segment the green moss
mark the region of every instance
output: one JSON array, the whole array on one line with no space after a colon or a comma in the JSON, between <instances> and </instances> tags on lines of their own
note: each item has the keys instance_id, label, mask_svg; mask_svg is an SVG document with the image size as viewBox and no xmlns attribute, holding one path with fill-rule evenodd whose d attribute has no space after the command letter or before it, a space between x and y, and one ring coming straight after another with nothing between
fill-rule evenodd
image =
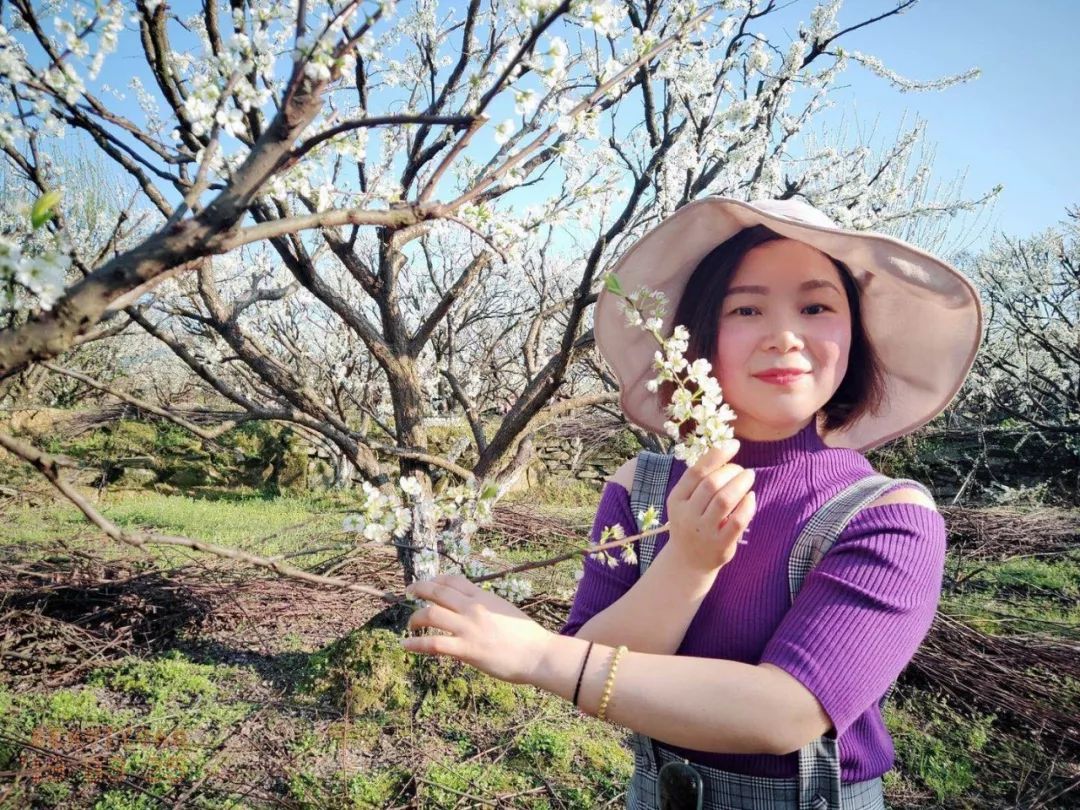
<instances>
[{"instance_id":1,"label":"green moss","mask_svg":"<svg viewBox=\"0 0 1080 810\"><path fill-rule=\"evenodd\" d=\"M201 746L186 746L185 735L174 735L168 743L156 745L149 740L125 746L124 750L113 757L112 764L115 770L142 783L148 783L168 790L179 782L196 778L207 757Z\"/></svg>"},{"instance_id":2,"label":"green moss","mask_svg":"<svg viewBox=\"0 0 1080 810\"><path fill-rule=\"evenodd\" d=\"M338 772L328 777L320 777L306 771L294 774L289 781L289 795L301 808L314 810L327 807L344 808L383 808L392 804L395 797L399 796L410 778L409 772L399 767L386 767L363 773L349 774Z\"/></svg>"},{"instance_id":3,"label":"green moss","mask_svg":"<svg viewBox=\"0 0 1080 810\"><path fill-rule=\"evenodd\" d=\"M167 465L162 472L162 478L170 485L183 489L189 489L204 486L214 482L223 480L219 476L215 475L211 468L204 464L184 462Z\"/></svg>"},{"instance_id":4,"label":"green moss","mask_svg":"<svg viewBox=\"0 0 1080 810\"><path fill-rule=\"evenodd\" d=\"M71 786L67 782L46 780L39 782L36 786L36 797L43 805L50 807L57 807L70 806L69 802L72 792Z\"/></svg>"},{"instance_id":5,"label":"green moss","mask_svg":"<svg viewBox=\"0 0 1080 810\"><path fill-rule=\"evenodd\" d=\"M128 790L110 790L102 795L93 806L93 810L155 810L161 806L159 802L143 794Z\"/></svg>"},{"instance_id":6,"label":"green moss","mask_svg":"<svg viewBox=\"0 0 1080 810\"><path fill-rule=\"evenodd\" d=\"M542 771L551 771L562 772L567 768L573 755L573 743L562 730L541 724L537 724L528 728L519 738L515 747L518 753L530 764Z\"/></svg>"},{"instance_id":7,"label":"green moss","mask_svg":"<svg viewBox=\"0 0 1080 810\"><path fill-rule=\"evenodd\" d=\"M613 735L608 738L599 738L592 733L588 726L582 725L575 732L576 755L581 767L581 773L590 781L612 780L621 784L632 776L634 761L632 752Z\"/></svg>"},{"instance_id":8,"label":"green moss","mask_svg":"<svg viewBox=\"0 0 1080 810\"><path fill-rule=\"evenodd\" d=\"M434 808L454 808L460 806L463 792L491 800L502 794L513 794L533 787L531 780L525 776L514 772L501 764L479 761L460 763L440 759L429 764L423 775L423 806ZM516 796L510 803L515 807L531 807L548 806L537 804L527 796Z\"/></svg>"},{"instance_id":9,"label":"green moss","mask_svg":"<svg viewBox=\"0 0 1080 810\"><path fill-rule=\"evenodd\" d=\"M277 477L278 488L283 492L302 493L308 491L308 457L305 447L295 442L290 444L288 448L283 455Z\"/></svg>"},{"instance_id":10,"label":"green moss","mask_svg":"<svg viewBox=\"0 0 1080 810\"><path fill-rule=\"evenodd\" d=\"M28 693L15 695L0 688L0 727L5 733L18 738L26 739L32 736L35 730L50 734L76 729L106 729L122 727L131 721L133 714L128 711L116 711L102 704L103 695L95 688L77 687L69 689L60 689L50 694Z\"/></svg>"},{"instance_id":11,"label":"green moss","mask_svg":"<svg viewBox=\"0 0 1080 810\"><path fill-rule=\"evenodd\" d=\"M95 671L91 677L91 682L103 685L117 691L139 695L154 704L171 703L189 703L198 697L216 698L218 694L218 688L214 680L224 674L220 667L193 663L177 652L168 656L152 660L128 659L115 666Z\"/></svg>"},{"instance_id":12,"label":"green moss","mask_svg":"<svg viewBox=\"0 0 1080 810\"><path fill-rule=\"evenodd\" d=\"M891 703L886 706L885 721L894 740L898 768L933 792L939 801L961 798L975 787L979 754L986 748L995 719L993 715L979 715L969 718L959 714L944 698L918 692L898 705Z\"/></svg>"},{"instance_id":13,"label":"green moss","mask_svg":"<svg viewBox=\"0 0 1080 810\"><path fill-rule=\"evenodd\" d=\"M474 684L474 691L479 707L495 715L513 714L520 705L530 703L532 695L530 687L518 687L477 672Z\"/></svg>"},{"instance_id":14,"label":"green moss","mask_svg":"<svg viewBox=\"0 0 1080 810\"><path fill-rule=\"evenodd\" d=\"M375 709L396 710L412 704L412 693L409 682L409 653L400 646L397 634L382 629L354 631L310 657L307 671L304 675L301 688L310 694L326 697L343 708L347 705L350 713L358 716Z\"/></svg>"}]
</instances>

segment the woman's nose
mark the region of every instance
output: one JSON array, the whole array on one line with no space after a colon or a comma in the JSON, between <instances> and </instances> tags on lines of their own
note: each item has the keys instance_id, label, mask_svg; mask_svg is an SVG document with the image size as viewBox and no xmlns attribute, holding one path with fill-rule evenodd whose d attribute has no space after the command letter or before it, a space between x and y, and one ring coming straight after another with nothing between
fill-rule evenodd
<instances>
[{"instance_id":1,"label":"woman's nose","mask_svg":"<svg viewBox=\"0 0 1080 810\"><path fill-rule=\"evenodd\" d=\"M790 329L781 329L771 333L766 342L768 349L777 349L782 352L786 352L796 348L802 348L804 343L801 337L795 332Z\"/></svg>"}]
</instances>

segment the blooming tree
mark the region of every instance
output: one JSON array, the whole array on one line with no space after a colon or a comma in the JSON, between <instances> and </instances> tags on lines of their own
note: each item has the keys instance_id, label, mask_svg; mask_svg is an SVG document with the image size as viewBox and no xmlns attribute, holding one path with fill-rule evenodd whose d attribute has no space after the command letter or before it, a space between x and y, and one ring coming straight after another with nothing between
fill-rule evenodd
<instances>
[{"instance_id":1,"label":"blooming tree","mask_svg":"<svg viewBox=\"0 0 1080 810\"><path fill-rule=\"evenodd\" d=\"M53 5L16 0L0 7L0 144L21 193L1 202L0 284L6 291L6 327L0 330L0 382L47 361L55 373L70 374L61 355L118 331L139 331L169 350L232 414L219 430L249 419L284 421L334 451L343 481L357 475L371 483L362 531L411 540L398 548L407 581L435 566L445 530L463 538L528 461L534 431L578 408L615 401L613 393L581 371L594 347L588 318L606 265L657 220L699 196L804 197L845 226L891 230L979 203L930 193L928 162L917 159L918 125L882 149L804 138L840 75L854 63L905 90L941 89L975 74L917 82L895 75L873 57L842 48L846 34L908 10L913 0L841 27L839 0L817 4L785 44L769 39L776 0L640 2L525 0L492 4L345 0L229 3L207 0L197 10L156 0ZM93 240L75 235L70 189L45 146L65 137L83 139L115 167L135 196ZM473 436L467 463L430 452L424 420L440 397L466 416ZM116 50L141 57L125 88L114 86ZM432 472L457 482L435 498ZM20 454L50 474L43 456L20 445ZM682 398L674 405L684 415L703 404ZM481 419L499 410L493 433Z\"/></svg>"},{"instance_id":2,"label":"blooming tree","mask_svg":"<svg viewBox=\"0 0 1080 810\"><path fill-rule=\"evenodd\" d=\"M987 326L984 344L976 360L968 386L986 406L986 410L1030 427L1050 444L1064 443L1080 458L1080 209L1073 208L1060 225L1028 238L996 237L987 250L966 260L970 274L978 281L987 307Z\"/></svg>"}]
</instances>

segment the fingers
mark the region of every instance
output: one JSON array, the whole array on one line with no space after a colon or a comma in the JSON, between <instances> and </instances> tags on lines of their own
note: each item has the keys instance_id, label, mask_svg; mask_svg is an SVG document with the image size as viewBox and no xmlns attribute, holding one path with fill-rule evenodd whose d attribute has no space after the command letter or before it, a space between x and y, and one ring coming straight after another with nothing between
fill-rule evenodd
<instances>
[{"instance_id":1,"label":"fingers","mask_svg":"<svg viewBox=\"0 0 1080 810\"><path fill-rule=\"evenodd\" d=\"M704 482L698 489L704 491L704 497L709 498L704 504L702 521L704 525L714 529L720 527L724 521L747 496L755 478L753 469L743 469L730 478L730 483L720 485L714 488L710 486L712 481ZM695 491L694 501L698 501L698 491Z\"/></svg>"},{"instance_id":2,"label":"fingers","mask_svg":"<svg viewBox=\"0 0 1080 810\"><path fill-rule=\"evenodd\" d=\"M421 599L439 604L458 611L463 610L469 601L473 598L472 593L478 590L477 586L461 575L453 574L443 574L429 580L417 581L408 586L405 591L406 596L416 599Z\"/></svg>"},{"instance_id":3,"label":"fingers","mask_svg":"<svg viewBox=\"0 0 1080 810\"><path fill-rule=\"evenodd\" d=\"M720 536L718 542L722 545L730 543L733 537L738 539L747 528L756 511L756 493L751 490L746 493L726 516L720 520Z\"/></svg>"},{"instance_id":4,"label":"fingers","mask_svg":"<svg viewBox=\"0 0 1080 810\"><path fill-rule=\"evenodd\" d=\"M449 632L456 636L462 635L466 630L466 620L460 615L439 605L430 605L414 612L410 617L407 627L408 631L415 631L424 627L428 627Z\"/></svg>"},{"instance_id":5,"label":"fingers","mask_svg":"<svg viewBox=\"0 0 1080 810\"><path fill-rule=\"evenodd\" d=\"M688 504L695 514L704 514L710 506L714 499L718 497L725 497L729 512L746 492L755 477L753 471L733 464L726 464L712 472L698 484L688 500ZM737 491L725 492L734 485L737 480L741 484L745 483L745 488Z\"/></svg>"},{"instance_id":6,"label":"fingers","mask_svg":"<svg viewBox=\"0 0 1080 810\"><path fill-rule=\"evenodd\" d=\"M701 481L710 474L726 465L738 450L739 444L738 440L725 440L719 447L712 448L701 457L696 464L688 468L672 490L671 497L676 499L680 498L687 499Z\"/></svg>"},{"instance_id":7,"label":"fingers","mask_svg":"<svg viewBox=\"0 0 1080 810\"><path fill-rule=\"evenodd\" d=\"M431 655L441 655L462 658L462 643L460 639L454 636L416 636L401 639L402 648L410 652Z\"/></svg>"}]
</instances>

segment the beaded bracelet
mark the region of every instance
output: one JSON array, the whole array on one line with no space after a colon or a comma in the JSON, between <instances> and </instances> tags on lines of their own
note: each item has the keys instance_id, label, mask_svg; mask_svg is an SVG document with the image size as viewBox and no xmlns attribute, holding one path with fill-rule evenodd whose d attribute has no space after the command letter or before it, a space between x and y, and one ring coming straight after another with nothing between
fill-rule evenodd
<instances>
[{"instance_id":1,"label":"beaded bracelet","mask_svg":"<svg viewBox=\"0 0 1080 810\"><path fill-rule=\"evenodd\" d=\"M620 658L629 648L624 645L619 645L615 651L612 660L597 714L597 719L604 720L607 706L610 699L613 685L618 664Z\"/></svg>"}]
</instances>

